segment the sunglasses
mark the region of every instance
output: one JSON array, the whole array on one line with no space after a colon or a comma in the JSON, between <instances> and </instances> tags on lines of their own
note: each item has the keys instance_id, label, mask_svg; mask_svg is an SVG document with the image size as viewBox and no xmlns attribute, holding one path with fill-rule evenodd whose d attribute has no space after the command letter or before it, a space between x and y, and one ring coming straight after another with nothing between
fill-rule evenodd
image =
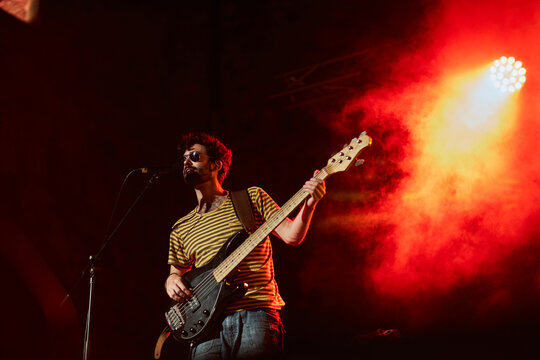
<instances>
[{"instance_id":1,"label":"sunglasses","mask_svg":"<svg viewBox=\"0 0 540 360\"><path fill-rule=\"evenodd\" d=\"M199 162L201 157L201 153L197 151L191 151L190 153L186 155L185 153L183 156L183 162L184 162L189 158L191 162Z\"/></svg>"}]
</instances>

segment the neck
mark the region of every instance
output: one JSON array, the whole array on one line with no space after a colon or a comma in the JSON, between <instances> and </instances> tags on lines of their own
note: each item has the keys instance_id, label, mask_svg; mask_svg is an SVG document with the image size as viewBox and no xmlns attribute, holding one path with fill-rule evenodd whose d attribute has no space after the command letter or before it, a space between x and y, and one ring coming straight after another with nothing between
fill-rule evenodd
<instances>
[{"instance_id":1,"label":"neck","mask_svg":"<svg viewBox=\"0 0 540 360\"><path fill-rule=\"evenodd\" d=\"M198 204L197 211L200 213L205 213L213 210L220 206L223 202L228 192L222 188L221 184L215 178L210 181L199 184L194 188L197 198Z\"/></svg>"}]
</instances>

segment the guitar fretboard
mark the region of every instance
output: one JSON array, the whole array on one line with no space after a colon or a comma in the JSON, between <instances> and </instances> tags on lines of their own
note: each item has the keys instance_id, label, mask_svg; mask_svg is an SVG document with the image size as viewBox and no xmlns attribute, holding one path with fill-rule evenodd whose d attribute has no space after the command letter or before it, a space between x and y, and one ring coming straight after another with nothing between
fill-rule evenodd
<instances>
[{"instance_id":1,"label":"guitar fretboard","mask_svg":"<svg viewBox=\"0 0 540 360\"><path fill-rule=\"evenodd\" d=\"M261 242L286 218L308 197L308 193L305 190L301 189L293 196L269 219L254 232L235 250L218 266L214 269L213 274L217 282L223 281L238 265L257 245ZM315 177L319 179L324 180L328 175L324 167Z\"/></svg>"}]
</instances>

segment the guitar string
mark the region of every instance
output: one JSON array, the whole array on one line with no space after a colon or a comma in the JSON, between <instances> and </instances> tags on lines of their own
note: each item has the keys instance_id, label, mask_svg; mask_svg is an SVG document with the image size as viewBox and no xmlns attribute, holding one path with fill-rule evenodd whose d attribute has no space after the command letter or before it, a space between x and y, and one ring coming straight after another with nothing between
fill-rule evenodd
<instances>
[{"instance_id":1,"label":"guitar string","mask_svg":"<svg viewBox=\"0 0 540 360\"><path fill-rule=\"evenodd\" d=\"M274 223L272 229L285 219L299 204L302 201L307 197L307 193L301 190L300 190L270 219L251 235L256 235L257 232L269 232L271 231L269 223ZM193 292L194 294L201 298L209 294L209 292L212 288L211 280L214 278L214 272L220 268L218 267L224 267L226 268L231 265L236 263L237 260L241 261L246 256L242 250L243 244L238 248L221 264L213 271L204 278L199 284L194 287ZM190 306L189 299L182 303L176 304L180 311L185 311L186 307ZM327 175L326 171L321 171L315 177L321 178ZM278 218L284 216L278 224L275 224ZM298 203L291 207L291 203L296 203L298 200ZM259 242L258 240L255 244L251 244L256 246ZM249 244L254 241L248 241L247 243ZM245 246L249 248L251 246ZM328 165L332 166L333 164Z\"/></svg>"},{"instance_id":2,"label":"guitar string","mask_svg":"<svg viewBox=\"0 0 540 360\"><path fill-rule=\"evenodd\" d=\"M198 284L193 289L193 294L201 298L209 294L209 292L212 288L211 280L216 278L213 273L221 267L228 267L243 260L244 258L252 250L251 248L247 254L242 254L246 251L241 248L247 243L249 245L245 246L249 249L252 245L256 246L260 241L256 241L254 245L249 241L249 237L247 242L243 244L238 248L229 256L213 271L209 274ZM278 211L273 217L255 231L250 238L260 232L267 232L269 233L282 221L306 198L308 194L301 189L288 201ZM327 169L334 167L337 163L331 163L322 169L315 177L322 179L326 178L328 175ZM174 305L174 307L178 307L180 311L184 312L189 304L190 298L181 303ZM278 224L273 224L272 230L268 228L271 226L267 224L277 222L277 219L283 217ZM295 202L294 206L291 205Z\"/></svg>"},{"instance_id":3,"label":"guitar string","mask_svg":"<svg viewBox=\"0 0 540 360\"><path fill-rule=\"evenodd\" d=\"M204 278L193 290L200 297L206 296L210 290L212 286L210 283L213 277L215 279L214 273L221 267L227 268L229 266L241 262L247 254L242 254L245 252L242 248L245 243L249 244L244 247L250 248L253 244L253 248L258 244L260 240L250 245L251 241L248 240L238 248L221 264L213 271ZM251 235L255 235L259 230L270 233L271 229L268 229L269 225L267 224L274 222L284 214L280 214L286 210L285 216L280 220L283 221L299 204L302 201L307 197L307 194L301 190L295 194L276 214ZM315 177L320 178L324 180L329 174L326 170L329 170L339 163L330 163L319 172ZM189 301L188 299L182 303L179 303L174 306L179 306L180 310L184 311ZM296 199L300 201L292 207L290 204L296 202ZM360 143L361 139L358 139L358 143ZM252 249L250 249L248 253L249 253Z\"/></svg>"},{"instance_id":4,"label":"guitar string","mask_svg":"<svg viewBox=\"0 0 540 360\"><path fill-rule=\"evenodd\" d=\"M247 241L248 246L244 246L250 250L243 250L242 245L237 249L221 264L210 274L205 277L199 284L194 287L193 293L199 297L207 296L212 287L211 281L214 276L214 273L217 269L219 272L219 267L229 267L237 262L237 260L241 261L248 254L252 251L251 245L254 245L253 248L261 241ZM256 238L256 234L261 232L268 233L280 223L288 215L307 197L307 193L301 190L300 190L270 219L252 234ZM186 307L190 305L188 299L182 303L176 305L181 311L185 311ZM323 176L321 171L317 175L321 174L319 177Z\"/></svg>"},{"instance_id":5,"label":"guitar string","mask_svg":"<svg viewBox=\"0 0 540 360\"><path fill-rule=\"evenodd\" d=\"M223 271L219 271L219 267L229 267L237 261L240 256L240 262L244 257L246 252L248 254L253 250L248 248L256 246L262 239L256 241L253 240L245 242L249 245L243 247L247 247L250 251L243 250L242 246L236 250L217 268L210 274L205 277L199 284L194 287L193 292L195 296L203 297L207 295L213 284L209 284L214 276L214 272L217 270L222 273ZM282 217L283 210L287 210L290 206L290 201L280 209L280 213L276 213L269 221L264 224L252 234L252 238L257 238L257 233L262 233L271 232L270 228L274 229L274 225L267 225L271 223L275 224L278 218ZM180 310L184 310L189 304L189 300L187 300L177 306L179 305ZM290 200L294 200L297 194Z\"/></svg>"},{"instance_id":6,"label":"guitar string","mask_svg":"<svg viewBox=\"0 0 540 360\"><path fill-rule=\"evenodd\" d=\"M229 267L232 265L236 265L244 259L261 240L251 241L249 239L238 248L221 264L202 280L193 290L198 293L200 290L200 296L206 296L208 292L211 288L211 284L207 284L215 277L214 274L221 267ZM307 193L301 189L270 219L251 235L255 235L259 232L265 233L264 238L282 221L307 197ZM330 173L326 170L330 170L341 163L330 163L314 176L324 180ZM189 300L185 300L180 306L181 310L185 310L186 304ZM356 140L359 144L362 140L354 138L351 143ZM269 229L269 223L273 223L271 229ZM361 147L358 152L367 146L367 145ZM279 223L275 224L279 218L280 219ZM246 250L242 249L247 246ZM255 238L258 236L252 236Z\"/></svg>"}]
</instances>

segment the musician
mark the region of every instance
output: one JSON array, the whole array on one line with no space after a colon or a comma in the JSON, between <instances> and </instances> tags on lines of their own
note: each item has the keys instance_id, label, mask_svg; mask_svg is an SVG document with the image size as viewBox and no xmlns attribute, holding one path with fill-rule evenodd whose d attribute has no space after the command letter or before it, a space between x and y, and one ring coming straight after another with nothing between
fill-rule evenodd
<instances>
[{"instance_id":1,"label":"musician","mask_svg":"<svg viewBox=\"0 0 540 360\"><path fill-rule=\"evenodd\" d=\"M177 221L171 232L169 254L170 273L165 283L167 294L175 301L182 302L193 296L192 290L181 277L193 267L199 267L211 260L226 241L243 227L235 212L229 193L221 186L231 165L232 152L215 137L204 133L192 133L182 137L178 148L183 157L183 176L186 183L194 187L198 205L189 213ZM194 347L191 355L194 360L211 359L265 359L279 356L282 350L283 330L279 311L285 304L279 293L274 274L271 242L267 236L239 265L239 271L234 278L234 283L248 283L246 295L227 305L221 327L213 334ZM302 187L309 195L301 206L297 215L293 220L286 218L272 233L288 245L295 246L300 244L304 239L317 203L325 194L325 184L321 179L311 178ZM280 208L262 188L249 187L248 192L257 226L261 225Z\"/></svg>"}]
</instances>

